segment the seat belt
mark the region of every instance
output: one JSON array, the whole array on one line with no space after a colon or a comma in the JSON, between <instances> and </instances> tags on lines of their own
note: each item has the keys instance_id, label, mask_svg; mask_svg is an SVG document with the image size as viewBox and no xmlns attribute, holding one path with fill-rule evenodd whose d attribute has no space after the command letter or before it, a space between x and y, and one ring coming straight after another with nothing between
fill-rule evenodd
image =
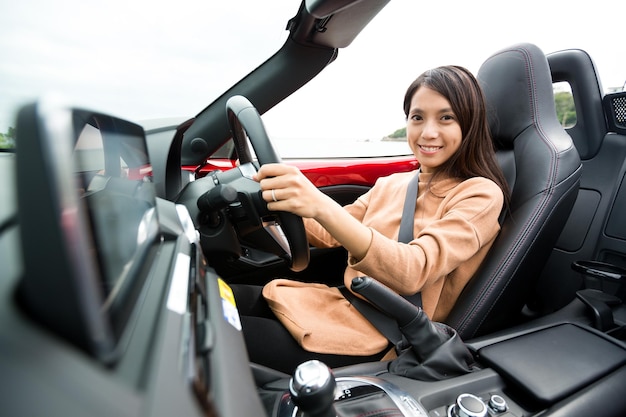
<instances>
[{"instance_id":1,"label":"seat belt","mask_svg":"<svg viewBox=\"0 0 626 417\"><path fill-rule=\"evenodd\" d=\"M413 231L414 227L414 219L416 206L416 202L418 194L419 178L420 170L419 168L409 183L405 199L398 237L398 241L404 243L408 243L412 241L414 237ZM421 308L422 308L422 303L421 292L418 292L412 295L403 297L413 304Z\"/></svg>"},{"instance_id":2,"label":"seat belt","mask_svg":"<svg viewBox=\"0 0 626 417\"><path fill-rule=\"evenodd\" d=\"M358 297L345 287L338 287L346 299L396 347L398 353L405 347L406 342L397 324L397 322L367 302ZM398 238L398 242L407 243L413 240L414 217L418 192L418 186L420 170L418 170L409 182L405 199ZM413 304L421 308L422 304L421 293L419 292L413 295L403 297Z\"/></svg>"}]
</instances>

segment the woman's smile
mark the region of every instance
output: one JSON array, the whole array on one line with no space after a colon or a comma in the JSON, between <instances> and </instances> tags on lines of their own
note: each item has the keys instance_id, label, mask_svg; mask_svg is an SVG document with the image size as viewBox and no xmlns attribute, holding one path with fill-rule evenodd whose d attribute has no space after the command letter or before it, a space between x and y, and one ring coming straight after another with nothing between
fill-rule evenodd
<instances>
[{"instance_id":1,"label":"woman's smile","mask_svg":"<svg viewBox=\"0 0 626 417\"><path fill-rule=\"evenodd\" d=\"M435 153L444 147L440 146L432 146L418 145L422 153L430 154Z\"/></svg>"}]
</instances>

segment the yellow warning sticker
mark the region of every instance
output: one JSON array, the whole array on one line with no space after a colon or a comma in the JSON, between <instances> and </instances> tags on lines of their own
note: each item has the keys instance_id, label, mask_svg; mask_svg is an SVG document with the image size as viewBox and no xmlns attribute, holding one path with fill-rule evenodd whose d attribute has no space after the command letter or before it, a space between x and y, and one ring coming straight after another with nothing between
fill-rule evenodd
<instances>
[{"instance_id":1,"label":"yellow warning sticker","mask_svg":"<svg viewBox=\"0 0 626 417\"><path fill-rule=\"evenodd\" d=\"M223 314L226 321L238 330L242 329L240 318L238 312L236 305L235 298L232 290L229 285L220 278L218 278L218 284L220 296L222 303Z\"/></svg>"},{"instance_id":2,"label":"yellow warning sticker","mask_svg":"<svg viewBox=\"0 0 626 417\"><path fill-rule=\"evenodd\" d=\"M218 282L220 294L220 297L225 300L229 302L236 308L236 304L233 292L229 285L220 278L218 278Z\"/></svg>"}]
</instances>

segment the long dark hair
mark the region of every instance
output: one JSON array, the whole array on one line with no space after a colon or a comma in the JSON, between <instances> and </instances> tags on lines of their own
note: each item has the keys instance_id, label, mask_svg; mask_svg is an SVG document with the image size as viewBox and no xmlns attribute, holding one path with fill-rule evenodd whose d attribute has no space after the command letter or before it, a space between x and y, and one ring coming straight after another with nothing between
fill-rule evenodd
<instances>
[{"instance_id":1,"label":"long dark hair","mask_svg":"<svg viewBox=\"0 0 626 417\"><path fill-rule=\"evenodd\" d=\"M412 97L420 87L425 86L439 93L448 100L461 128L463 138L459 148L448 160L438 167L433 177L442 176L448 178L458 178L463 180L475 177L484 177L492 180L501 188L505 199L505 207L509 206L510 192L508 184L495 156L495 150L487 119L485 99L481 88L477 80L469 70L460 66L441 66L422 73L407 89L404 100L404 112L408 119Z\"/></svg>"}]
</instances>

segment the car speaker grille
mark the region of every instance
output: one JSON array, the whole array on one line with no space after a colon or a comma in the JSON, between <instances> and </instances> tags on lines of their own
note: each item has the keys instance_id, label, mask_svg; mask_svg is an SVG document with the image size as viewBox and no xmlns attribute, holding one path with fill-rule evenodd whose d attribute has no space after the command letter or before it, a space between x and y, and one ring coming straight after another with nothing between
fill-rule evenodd
<instances>
[{"instance_id":1,"label":"car speaker grille","mask_svg":"<svg viewBox=\"0 0 626 417\"><path fill-rule=\"evenodd\" d=\"M626 125L626 97L618 97L613 100L613 106L615 110L615 116L617 123L622 125Z\"/></svg>"},{"instance_id":2,"label":"car speaker grille","mask_svg":"<svg viewBox=\"0 0 626 417\"><path fill-rule=\"evenodd\" d=\"M616 133L626 134L626 92L619 92L606 95L603 100L605 113L608 124L609 130Z\"/></svg>"}]
</instances>

